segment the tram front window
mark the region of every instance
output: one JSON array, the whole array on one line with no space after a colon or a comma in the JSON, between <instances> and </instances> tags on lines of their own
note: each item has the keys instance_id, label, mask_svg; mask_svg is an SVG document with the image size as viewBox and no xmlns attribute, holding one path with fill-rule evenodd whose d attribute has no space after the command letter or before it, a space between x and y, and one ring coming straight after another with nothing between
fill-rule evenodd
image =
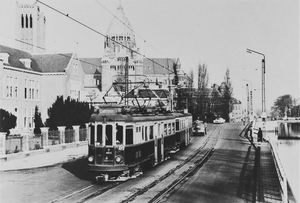
<instances>
[{"instance_id":1,"label":"tram front window","mask_svg":"<svg viewBox=\"0 0 300 203\"><path fill-rule=\"evenodd\" d=\"M116 130L117 131L116 134L116 144L123 144L123 126L119 125L117 125Z\"/></svg>"},{"instance_id":2,"label":"tram front window","mask_svg":"<svg viewBox=\"0 0 300 203\"><path fill-rule=\"evenodd\" d=\"M112 125L107 125L106 128L106 145L112 145Z\"/></svg>"},{"instance_id":3,"label":"tram front window","mask_svg":"<svg viewBox=\"0 0 300 203\"><path fill-rule=\"evenodd\" d=\"M133 144L133 126L126 126L126 145Z\"/></svg>"},{"instance_id":4,"label":"tram front window","mask_svg":"<svg viewBox=\"0 0 300 203\"><path fill-rule=\"evenodd\" d=\"M93 145L94 145L95 139L95 133L94 135L95 131L95 127L92 125L90 125L90 144Z\"/></svg>"},{"instance_id":5,"label":"tram front window","mask_svg":"<svg viewBox=\"0 0 300 203\"><path fill-rule=\"evenodd\" d=\"M97 128L97 134L96 141L96 145L102 145L103 140L102 139L103 129L102 125L98 125Z\"/></svg>"}]
</instances>

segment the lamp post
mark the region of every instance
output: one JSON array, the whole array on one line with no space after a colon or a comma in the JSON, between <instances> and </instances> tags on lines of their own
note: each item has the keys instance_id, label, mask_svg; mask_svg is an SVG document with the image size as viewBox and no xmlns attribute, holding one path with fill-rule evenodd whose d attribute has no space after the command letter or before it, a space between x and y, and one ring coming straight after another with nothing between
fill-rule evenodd
<instances>
[{"instance_id":1,"label":"lamp post","mask_svg":"<svg viewBox=\"0 0 300 203\"><path fill-rule=\"evenodd\" d=\"M262 117L266 118L266 106L265 91L265 55L259 52L249 49L247 49L247 52L250 53L255 53L263 56L262 63Z\"/></svg>"},{"instance_id":2,"label":"lamp post","mask_svg":"<svg viewBox=\"0 0 300 203\"><path fill-rule=\"evenodd\" d=\"M243 79L245 80L243 81L247 81L250 82L251 86L250 90L251 88L250 93L250 115L252 118L253 114L253 92L252 85L252 81L248 80ZM247 97L248 95L248 88L247 90ZM248 87L248 84L247 85Z\"/></svg>"},{"instance_id":3,"label":"lamp post","mask_svg":"<svg viewBox=\"0 0 300 203\"><path fill-rule=\"evenodd\" d=\"M262 112L261 116L263 123L263 131L265 135L266 125L266 116L267 118L266 111L266 106L265 89L265 55L262 53L249 49L247 49L247 52L251 54L252 53L258 54L262 56L263 56L262 63Z\"/></svg>"}]
</instances>

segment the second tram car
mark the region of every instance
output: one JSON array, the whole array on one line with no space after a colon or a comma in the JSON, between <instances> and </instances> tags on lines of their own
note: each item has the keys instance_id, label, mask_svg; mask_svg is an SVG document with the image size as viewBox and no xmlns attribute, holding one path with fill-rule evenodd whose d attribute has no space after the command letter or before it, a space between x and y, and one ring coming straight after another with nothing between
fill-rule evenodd
<instances>
[{"instance_id":1,"label":"second tram car","mask_svg":"<svg viewBox=\"0 0 300 203\"><path fill-rule=\"evenodd\" d=\"M121 181L141 174L141 167L148 162L153 166L164 161L170 153L177 151L181 148L189 144L192 131L192 115L188 113L180 113L176 112L168 113L160 113L148 111L145 113L136 113L121 106L115 105L109 105L109 107L98 109L91 117L89 127L88 162L89 170L93 172L98 180L109 181Z\"/></svg>"}]
</instances>

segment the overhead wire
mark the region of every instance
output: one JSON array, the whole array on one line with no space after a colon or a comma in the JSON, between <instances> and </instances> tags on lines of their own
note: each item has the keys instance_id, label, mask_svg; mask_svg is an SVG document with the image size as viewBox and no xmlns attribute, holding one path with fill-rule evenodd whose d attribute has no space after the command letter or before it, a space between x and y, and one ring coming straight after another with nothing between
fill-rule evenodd
<instances>
[{"instance_id":1,"label":"overhead wire","mask_svg":"<svg viewBox=\"0 0 300 203\"><path fill-rule=\"evenodd\" d=\"M69 14L66 14L58 10L47 4L42 2L43 1L37 0L36 1L45 6L62 15L70 19L79 24L96 33L106 38L108 38L105 34L102 33L83 23L70 16ZM167 68L151 59L142 54L137 51L134 50L111 38L109 38L109 39L119 45L125 48L126 48L132 52L133 52L151 61L159 66L160 66L165 69L171 72L172 73L174 73L174 71L172 72Z\"/></svg>"},{"instance_id":2,"label":"overhead wire","mask_svg":"<svg viewBox=\"0 0 300 203\"><path fill-rule=\"evenodd\" d=\"M71 59L72 57L69 56L69 55L50 50L43 47L38 46L21 40L7 36L0 33L1 36L14 40L21 43L35 47L41 49L45 51L50 51L52 53L62 56L66 57ZM98 66L100 65L96 64L80 59L78 56L78 59L80 62L88 64L93 66L100 67ZM112 71L108 68L103 68L102 66L102 69L106 69L110 71ZM40 55L38 54L30 54L33 55ZM44 54L43 52L42 54ZM46 52L45 54L47 54Z\"/></svg>"}]
</instances>

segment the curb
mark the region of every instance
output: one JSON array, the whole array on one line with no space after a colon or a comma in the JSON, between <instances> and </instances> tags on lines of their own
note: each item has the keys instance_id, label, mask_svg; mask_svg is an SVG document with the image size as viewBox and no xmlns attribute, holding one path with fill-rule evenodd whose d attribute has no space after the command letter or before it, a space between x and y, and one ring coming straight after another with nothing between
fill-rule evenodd
<instances>
[{"instance_id":1,"label":"curb","mask_svg":"<svg viewBox=\"0 0 300 203\"><path fill-rule=\"evenodd\" d=\"M65 143L63 144L46 146L42 149L29 151L22 152L10 154L5 154L7 155L0 156L0 163L3 162L20 159L28 157L42 154L59 151L70 148L73 148L86 145L88 144L88 141L80 141L82 142Z\"/></svg>"}]
</instances>

